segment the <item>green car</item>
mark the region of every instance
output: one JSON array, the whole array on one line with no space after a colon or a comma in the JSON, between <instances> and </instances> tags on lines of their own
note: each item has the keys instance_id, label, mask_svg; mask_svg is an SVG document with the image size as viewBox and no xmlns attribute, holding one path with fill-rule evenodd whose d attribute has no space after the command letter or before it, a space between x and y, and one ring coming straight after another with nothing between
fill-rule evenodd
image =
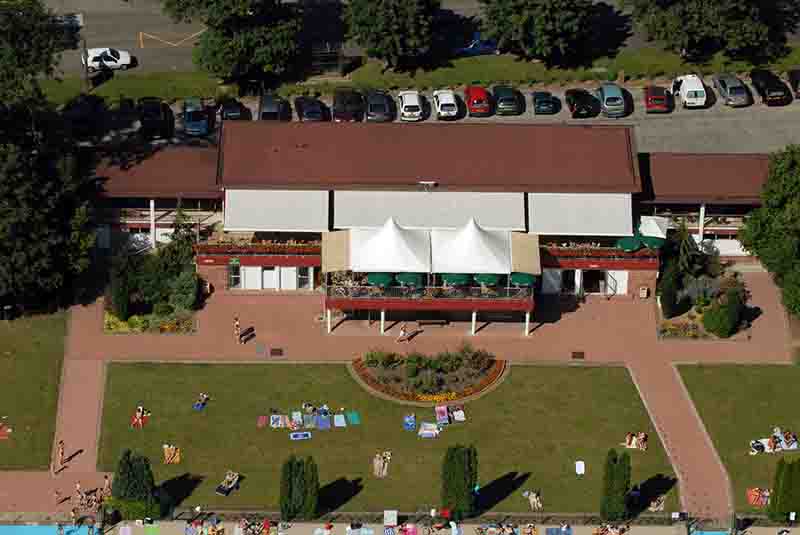
<instances>
[{"instance_id":1,"label":"green car","mask_svg":"<svg viewBox=\"0 0 800 535\"><path fill-rule=\"evenodd\" d=\"M492 91L495 108L495 113L499 115L519 115L523 113L524 109L524 105L522 101L521 95L517 90L510 86L495 86Z\"/></svg>"}]
</instances>

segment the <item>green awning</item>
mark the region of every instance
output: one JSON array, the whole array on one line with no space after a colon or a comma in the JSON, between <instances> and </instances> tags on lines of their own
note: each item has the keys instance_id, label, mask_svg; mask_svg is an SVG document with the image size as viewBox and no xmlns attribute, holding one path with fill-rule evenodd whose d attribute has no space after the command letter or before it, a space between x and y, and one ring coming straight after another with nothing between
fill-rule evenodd
<instances>
[{"instance_id":1,"label":"green awning","mask_svg":"<svg viewBox=\"0 0 800 535\"><path fill-rule=\"evenodd\" d=\"M403 286L420 287L424 286L424 275L421 273L398 273L395 277L396 281Z\"/></svg>"},{"instance_id":2,"label":"green awning","mask_svg":"<svg viewBox=\"0 0 800 535\"><path fill-rule=\"evenodd\" d=\"M626 237L619 239L616 243L616 247L621 249L626 252L633 252L637 251L643 247L641 236L635 235L631 237Z\"/></svg>"},{"instance_id":3,"label":"green awning","mask_svg":"<svg viewBox=\"0 0 800 535\"><path fill-rule=\"evenodd\" d=\"M510 281L511 285L518 286L532 287L535 283L536 278L533 274L516 272L511 274Z\"/></svg>"},{"instance_id":4,"label":"green awning","mask_svg":"<svg viewBox=\"0 0 800 535\"><path fill-rule=\"evenodd\" d=\"M474 278L477 283L487 286L496 286L500 280L501 275L495 274L476 274Z\"/></svg>"},{"instance_id":5,"label":"green awning","mask_svg":"<svg viewBox=\"0 0 800 535\"><path fill-rule=\"evenodd\" d=\"M468 285L472 279L472 275L468 274L460 273L445 273L440 275L445 282L446 283L452 285L461 286Z\"/></svg>"},{"instance_id":6,"label":"green awning","mask_svg":"<svg viewBox=\"0 0 800 535\"><path fill-rule=\"evenodd\" d=\"M642 236L641 241L646 247L650 249L657 250L662 248L666 242L666 239L656 237Z\"/></svg>"},{"instance_id":7,"label":"green awning","mask_svg":"<svg viewBox=\"0 0 800 535\"><path fill-rule=\"evenodd\" d=\"M377 272L375 273L368 273L367 280L369 284L375 286L384 287L389 285L393 282L394 276L392 273Z\"/></svg>"}]
</instances>

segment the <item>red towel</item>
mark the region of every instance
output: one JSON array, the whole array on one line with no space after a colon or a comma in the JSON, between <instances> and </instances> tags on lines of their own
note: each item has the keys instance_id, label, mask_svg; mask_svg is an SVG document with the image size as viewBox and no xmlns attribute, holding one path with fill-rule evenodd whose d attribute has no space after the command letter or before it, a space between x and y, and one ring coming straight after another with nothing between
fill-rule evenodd
<instances>
[{"instance_id":1,"label":"red towel","mask_svg":"<svg viewBox=\"0 0 800 535\"><path fill-rule=\"evenodd\" d=\"M268 421L268 420L267 416L263 415L257 417L257 428L263 428L267 425Z\"/></svg>"}]
</instances>

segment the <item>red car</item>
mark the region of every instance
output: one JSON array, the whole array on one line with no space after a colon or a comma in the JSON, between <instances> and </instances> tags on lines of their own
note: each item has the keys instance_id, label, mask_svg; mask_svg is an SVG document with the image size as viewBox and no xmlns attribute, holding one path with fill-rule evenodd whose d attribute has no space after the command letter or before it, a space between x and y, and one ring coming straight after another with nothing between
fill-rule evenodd
<instances>
[{"instance_id":1,"label":"red car","mask_svg":"<svg viewBox=\"0 0 800 535\"><path fill-rule=\"evenodd\" d=\"M646 113L670 113L670 107L669 96L665 88L657 86L648 86L644 88L644 96Z\"/></svg>"},{"instance_id":2,"label":"red car","mask_svg":"<svg viewBox=\"0 0 800 535\"><path fill-rule=\"evenodd\" d=\"M492 115L492 106L490 94L485 88L478 86L468 86L465 90L464 96L469 115L475 117L486 117Z\"/></svg>"}]
</instances>

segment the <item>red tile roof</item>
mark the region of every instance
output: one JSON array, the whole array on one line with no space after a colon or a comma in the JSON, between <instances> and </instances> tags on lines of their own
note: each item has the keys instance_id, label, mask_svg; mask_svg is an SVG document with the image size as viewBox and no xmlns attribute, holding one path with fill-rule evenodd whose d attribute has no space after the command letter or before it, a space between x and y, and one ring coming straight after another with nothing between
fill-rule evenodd
<instances>
[{"instance_id":1,"label":"red tile roof","mask_svg":"<svg viewBox=\"0 0 800 535\"><path fill-rule=\"evenodd\" d=\"M650 157L650 172L655 202L670 202L674 203L691 202L759 203L761 189L767 178L769 166L769 156L764 154L697 154L653 153Z\"/></svg>"},{"instance_id":2,"label":"red tile roof","mask_svg":"<svg viewBox=\"0 0 800 535\"><path fill-rule=\"evenodd\" d=\"M217 183L217 162L218 152L216 148L173 147L161 149L124 164L105 160L97 169L95 173L102 183L104 196L111 197L181 198L218 198L222 196L221 188Z\"/></svg>"},{"instance_id":3,"label":"red tile roof","mask_svg":"<svg viewBox=\"0 0 800 535\"><path fill-rule=\"evenodd\" d=\"M619 126L593 126L482 124L447 125L437 124L318 124L253 122L226 122L222 134L222 182L226 188L365 189L417 189L419 181L435 181L442 190L491 191L629 193L641 191L632 129Z\"/></svg>"}]
</instances>

